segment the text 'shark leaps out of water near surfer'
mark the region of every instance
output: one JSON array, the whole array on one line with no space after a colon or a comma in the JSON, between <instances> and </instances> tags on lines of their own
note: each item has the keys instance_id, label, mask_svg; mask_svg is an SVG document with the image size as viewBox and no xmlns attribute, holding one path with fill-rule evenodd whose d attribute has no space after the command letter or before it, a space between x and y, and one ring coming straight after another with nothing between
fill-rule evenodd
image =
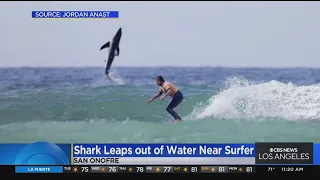
<instances>
[{"instance_id":1,"label":"text 'shark leaps out of water near surfer'","mask_svg":"<svg viewBox=\"0 0 320 180\"><path fill-rule=\"evenodd\" d=\"M106 77L110 80L109 73L111 66L115 56L119 56L120 52L120 50L119 46L122 34L122 30L120 27L119 29L115 35L112 39L112 40L103 45L100 49L101 50L106 49L104 48L109 48L109 52L107 56L106 63L105 73Z\"/></svg>"}]
</instances>

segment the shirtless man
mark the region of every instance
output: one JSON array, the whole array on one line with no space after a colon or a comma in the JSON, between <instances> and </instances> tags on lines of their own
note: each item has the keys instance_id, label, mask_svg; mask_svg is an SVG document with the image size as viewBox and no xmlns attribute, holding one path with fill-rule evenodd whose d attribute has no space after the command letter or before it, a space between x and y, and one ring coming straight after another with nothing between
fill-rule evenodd
<instances>
[{"instance_id":1,"label":"shirtless man","mask_svg":"<svg viewBox=\"0 0 320 180\"><path fill-rule=\"evenodd\" d=\"M152 102L155 99L159 97L164 93L164 96L160 98L160 101L163 101L167 96L171 96L172 98L166 109L166 111L172 115L175 120L175 122L181 122L182 120L181 118L173 109L179 105L183 100L183 95L178 88L171 83L169 82L165 82L165 81L162 76L158 76L156 79L156 82L159 87L160 85L160 90L158 94L157 94L152 98L148 100L148 104Z\"/></svg>"}]
</instances>

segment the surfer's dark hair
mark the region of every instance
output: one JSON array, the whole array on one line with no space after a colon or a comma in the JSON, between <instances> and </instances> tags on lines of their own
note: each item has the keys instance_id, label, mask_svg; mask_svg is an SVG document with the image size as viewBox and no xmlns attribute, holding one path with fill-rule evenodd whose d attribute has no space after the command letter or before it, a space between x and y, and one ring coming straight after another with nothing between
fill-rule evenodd
<instances>
[{"instance_id":1,"label":"surfer's dark hair","mask_svg":"<svg viewBox=\"0 0 320 180\"><path fill-rule=\"evenodd\" d=\"M162 82L165 82L164 78L161 76L157 76L157 78L156 79Z\"/></svg>"}]
</instances>

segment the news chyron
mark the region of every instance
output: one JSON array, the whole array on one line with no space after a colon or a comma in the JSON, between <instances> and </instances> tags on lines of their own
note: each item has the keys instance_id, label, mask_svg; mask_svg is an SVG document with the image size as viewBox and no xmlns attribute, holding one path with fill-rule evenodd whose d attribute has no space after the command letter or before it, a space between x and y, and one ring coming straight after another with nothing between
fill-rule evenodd
<instances>
[{"instance_id":1,"label":"news chyron","mask_svg":"<svg viewBox=\"0 0 320 180\"><path fill-rule=\"evenodd\" d=\"M90 170L84 172L103 173L108 169L112 172L130 172L143 169L146 172L154 173L161 172L190 172L191 169L194 172L212 173L247 172L253 173L257 172L259 165L270 166L270 171L284 171L280 166L291 165L313 165L320 165L320 144L308 143L281 143L229 144L55 144L48 142L37 142L29 144L0 144L0 165L15 165L15 173L61 173L80 172L76 170L81 168ZM279 165L280 169L270 165Z\"/></svg>"},{"instance_id":2,"label":"news chyron","mask_svg":"<svg viewBox=\"0 0 320 180\"><path fill-rule=\"evenodd\" d=\"M186 165L190 164L197 165L201 165L228 164L255 164L255 144L129 144L73 144L73 164L80 165L100 165L107 164L130 165L173 165L180 164ZM242 158L235 158L240 157Z\"/></svg>"}]
</instances>

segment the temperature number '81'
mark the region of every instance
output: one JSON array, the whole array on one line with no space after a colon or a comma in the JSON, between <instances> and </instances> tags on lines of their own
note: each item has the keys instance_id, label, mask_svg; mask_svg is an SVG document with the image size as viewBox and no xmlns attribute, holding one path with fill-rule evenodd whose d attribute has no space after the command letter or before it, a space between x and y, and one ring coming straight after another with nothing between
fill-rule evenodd
<instances>
[{"instance_id":1,"label":"temperature number '81'","mask_svg":"<svg viewBox=\"0 0 320 180\"><path fill-rule=\"evenodd\" d=\"M246 172L252 172L252 167L246 167Z\"/></svg>"}]
</instances>

